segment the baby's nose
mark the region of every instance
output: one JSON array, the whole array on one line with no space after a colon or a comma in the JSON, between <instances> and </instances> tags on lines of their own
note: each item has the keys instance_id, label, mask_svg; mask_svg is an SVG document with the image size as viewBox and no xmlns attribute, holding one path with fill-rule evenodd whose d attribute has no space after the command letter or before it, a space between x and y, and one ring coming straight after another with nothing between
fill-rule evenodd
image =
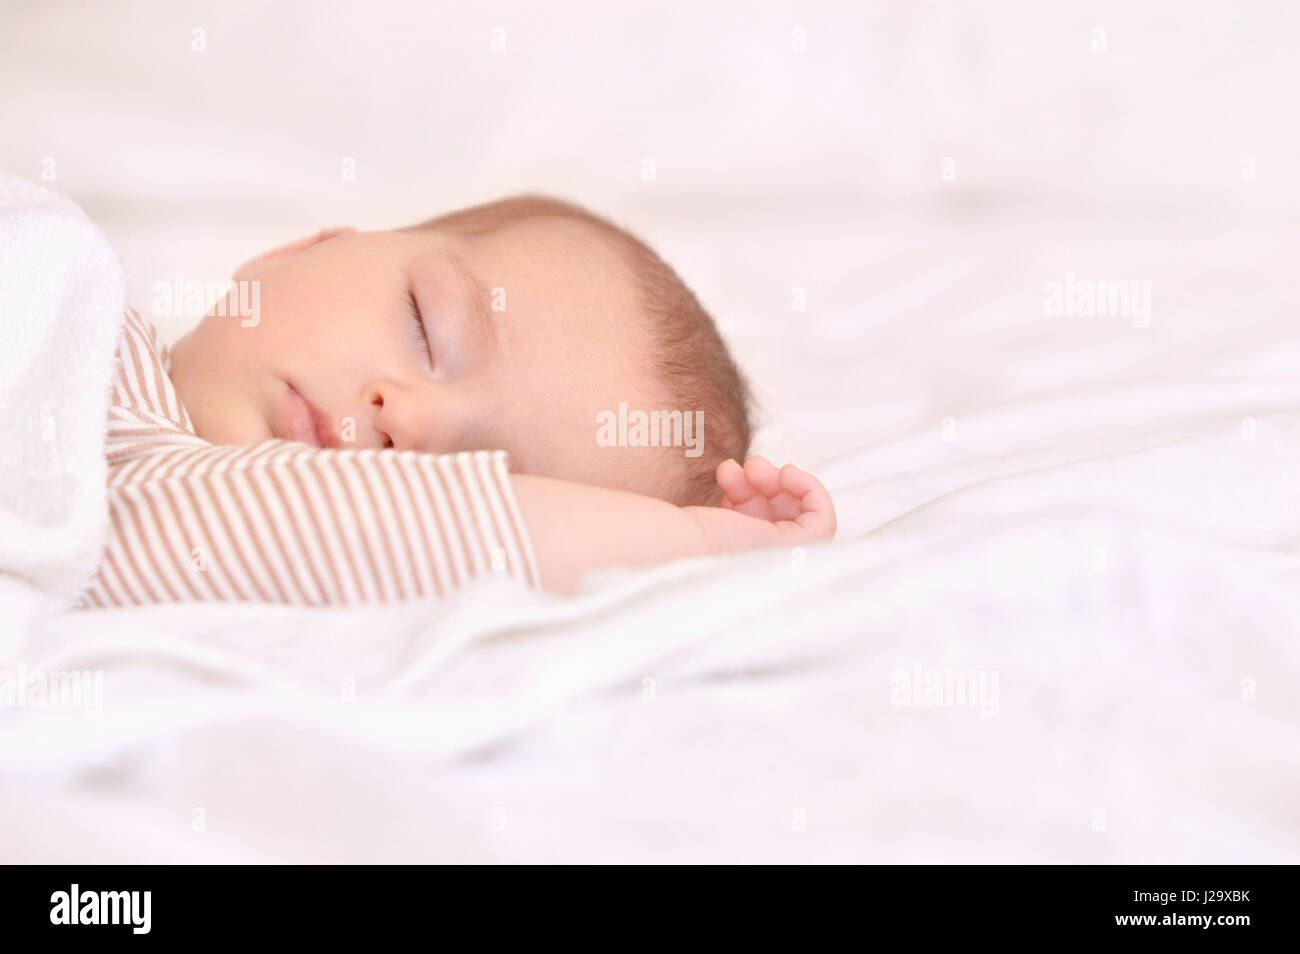
<instances>
[{"instance_id":1,"label":"baby's nose","mask_svg":"<svg viewBox=\"0 0 1300 954\"><path fill-rule=\"evenodd\" d=\"M434 432L439 430L433 411L438 399L428 388L380 379L367 384L363 392L372 427L376 435L374 446L426 452L437 452L446 450Z\"/></svg>"}]
</instances>

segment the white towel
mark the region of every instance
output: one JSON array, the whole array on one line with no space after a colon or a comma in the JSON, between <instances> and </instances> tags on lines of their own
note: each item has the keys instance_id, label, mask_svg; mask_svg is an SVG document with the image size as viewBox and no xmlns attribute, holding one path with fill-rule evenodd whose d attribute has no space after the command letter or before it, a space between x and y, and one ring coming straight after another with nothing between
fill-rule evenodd
<instances>
[{"instance_id":1,"label":"white towel","mask_svg":"<svg viewBox=\"0 0 1300 954\"><path fill-rule=\"evenodd\" d=\"M126 299L126 279L117 255L103 232L70 200L26 180L0 173L0 409L0 579L6 630L18 627L13 607L37 605L16 597L21 592L56 605L71 601L93 571L105 543L108 520L105 491L106 465L103 450L112 366Z\"/></svg>"}]
</instances>

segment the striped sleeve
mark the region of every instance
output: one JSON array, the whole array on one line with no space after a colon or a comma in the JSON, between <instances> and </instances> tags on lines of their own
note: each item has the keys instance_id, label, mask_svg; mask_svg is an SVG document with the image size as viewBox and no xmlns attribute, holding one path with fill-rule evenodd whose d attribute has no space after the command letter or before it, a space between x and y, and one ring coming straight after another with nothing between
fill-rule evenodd
<instances>
[{"instance_id":1,"label":"striped sleeve","mask_svg":"<svg viewBox=\"0 0 1300 954\"><path fill-rule=\"evenodd\" d=\"M270 440L255 445L179 447L126 463L111 476L108 488L112 533L97 575L83 594L84 606L117 606L176 601L264 601L324 606L437 598L485 576L498 575L537 589L539 578L532 549L509 482L505 451L480 451L441 456L413 451L320 449L290 441Z\"/></svg>"},{"instance_id":2,"label":"striped sleeve","mask_svg":"<svg viewBox=\"0 0 1300 954\"><path fill-rule=\"evenodd\" d=\"M111 393L108 433L111 451L118 437L146 443L153 436L183 434L198 442L191 420L168 375L169 354L155 327L132 309L128 309L119 335Z\"/></svg>"}]
</instances>

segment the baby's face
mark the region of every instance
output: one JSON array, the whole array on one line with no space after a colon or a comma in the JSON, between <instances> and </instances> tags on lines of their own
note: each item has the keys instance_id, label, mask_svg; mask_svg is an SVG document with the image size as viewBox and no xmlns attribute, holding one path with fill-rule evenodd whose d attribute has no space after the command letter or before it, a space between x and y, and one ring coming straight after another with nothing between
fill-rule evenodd
<instances>
[{"instance_id":1,"label":"baby's face","mask_svg":"<svg viewBox=\"0 0 1300 954\"><path fill-rule=\"evenodd\" d=\"M235 274L236 280L259 282L257 324L240 318L235 304L206 318L172 348L172 378L200 436L218 444L246 444L279 437L347 448L397 448L439 453L500 448L509 451L513 470L660 495L663 478L641 448L602 447L595 442L597 414L626 402L635 407L658 407L628 272L616 252L583 224L560 219L533 218L496 233L471 238L435 231L348 233L254 260Z\"/></svg>"}]
</instances>

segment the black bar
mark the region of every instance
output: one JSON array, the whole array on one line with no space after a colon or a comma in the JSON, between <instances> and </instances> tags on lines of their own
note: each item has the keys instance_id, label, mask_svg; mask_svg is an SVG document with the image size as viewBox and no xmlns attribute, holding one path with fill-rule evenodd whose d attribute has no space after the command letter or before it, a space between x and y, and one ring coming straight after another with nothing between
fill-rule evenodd
<instances>
[{"instance_id":1,"label":"black bar","mask_svg":"<svg viewBox=\"0 0 1300 954\"><path fill-rule=\"evenodd\" d=\"M629 936L670 943L688 936L733 942L744 935L767 941L786 935L805 944L845 933L855 941L925 945L1007 940L1135 940L1139 942L1236 944L1294 937L1293 870L1275 867L1224 866L1112 867L863 867L824 872L768 873L759 887L741 870L697 884L692 873L630 872L600 879L611 887L592 889L578 871L573 886L561 886L554 873L541 881L528 872L522 885L480 884L472 872L435 871L424 867L246 867L8 866L0 909L6 941L51 942L73 933L79 940L116 942L282 940L295 943L399 940L413 931L430 943L452 943L467 930L494 929L485 940L500 941L499 927L517 927L537 943L539 931L561 930L557 944L613 921L624 929L602 943L623 944ZM118 913L118 924L52 923L52 918L68 922L74 883L82 915ZM144 892L148 892L148 932L143 931ZM1152 917L1150 924L1119 920ZM135 896L99 892L140 892Z\"/></svg>"}]
</instances>

